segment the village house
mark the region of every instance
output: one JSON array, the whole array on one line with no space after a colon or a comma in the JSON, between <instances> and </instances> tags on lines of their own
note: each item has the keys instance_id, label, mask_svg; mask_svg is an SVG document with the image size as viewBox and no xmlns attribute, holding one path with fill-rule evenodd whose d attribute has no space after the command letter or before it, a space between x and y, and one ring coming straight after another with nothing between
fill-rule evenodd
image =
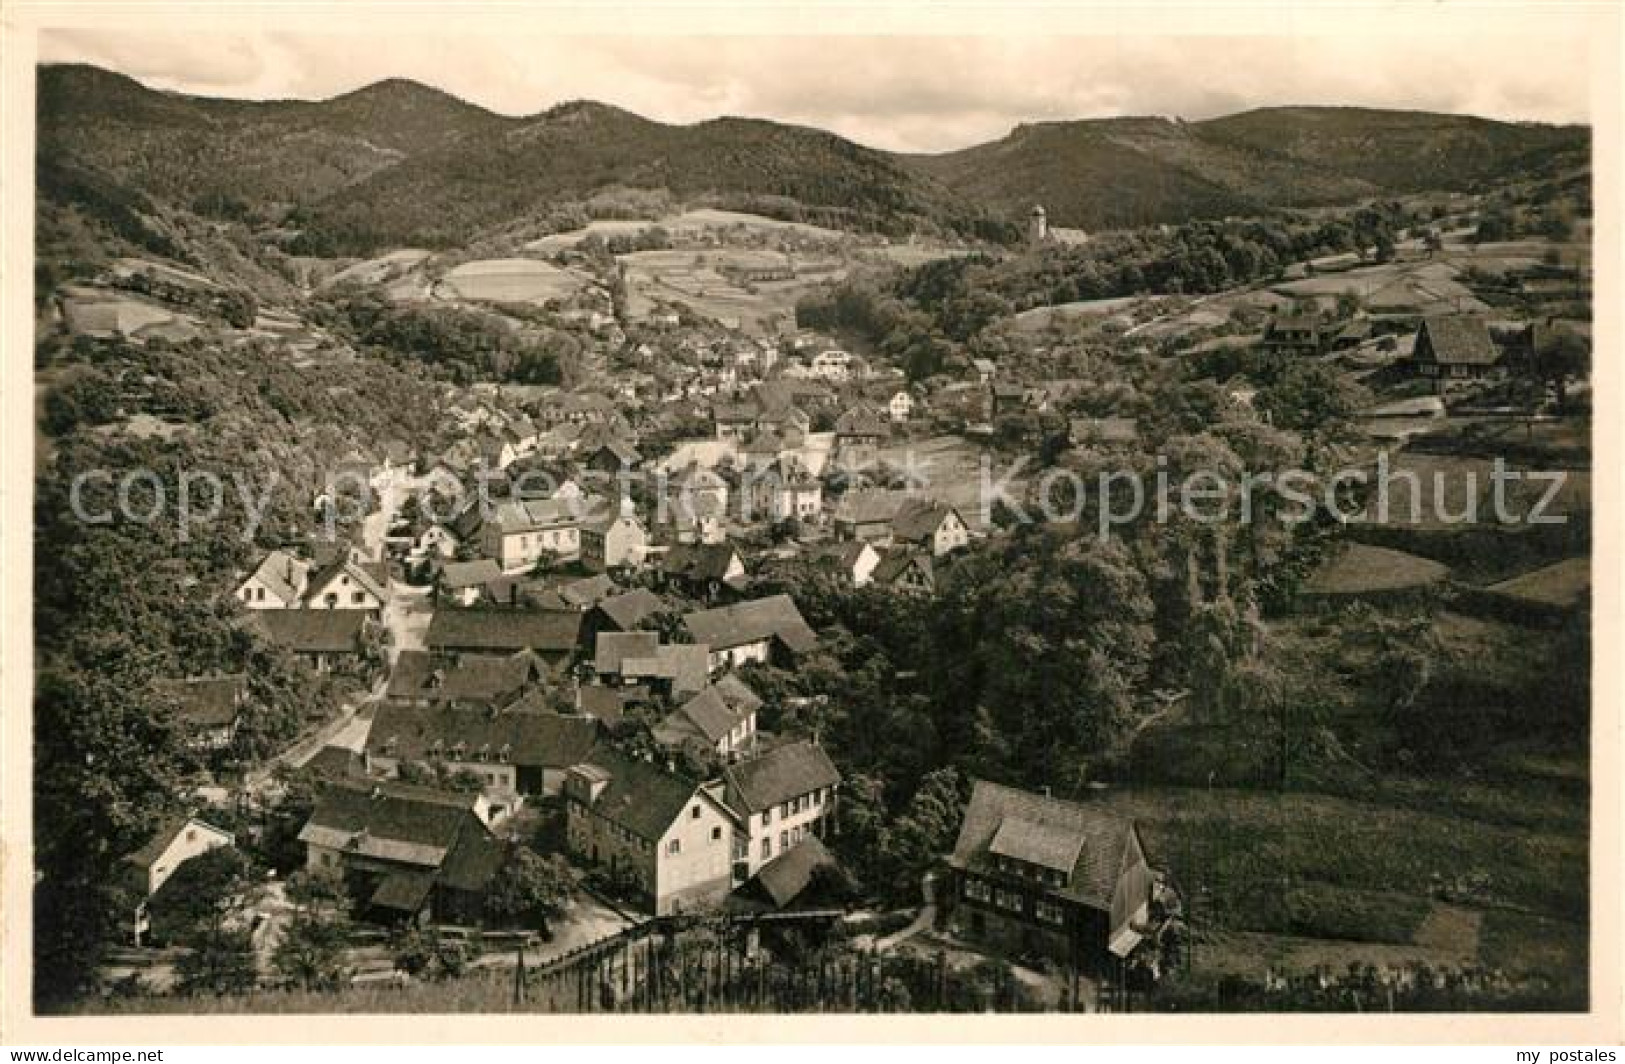
<instances>
[{"instance_id":1,"label":"village house","mask_svg":"<svg viewBox=\"0 0 1625 1064\"><path fill-rule=\"evenodd\" d=\"M604 598L593 607L586 620L588 636L593 636L605 632L629 632L638 628L644 621L665 609L665 604L657 595L645 588L637 588L624 593Z\"/></svg>"},{"instance_id":2,"label":"village house","mask_svg":"<svg viewBox=\"0 0 1625 1064\"><path fill-rule=\"evenodd\" d=\"M867 404L861 404L843 412L835 423L836 448L835 459L847 471L860 471L878 465L882 441L890 434L887 418L876 408Z\"/></svg>"},{"instance_id":3,"label":"village house","mask_svg":"<svg viewBox=\"0 0 1625 1064\"><path fill-rule=\"evenodd\" d=\"M572 498L503 502L482 528L482 553L495 559L505 572L516 572L531 568L544 558L555 561L575 560L581 551L581 525L585 514L594 512L592 501Z\"/></svg>"},{"instance_id":4,"label":"village house","mask_svg":"<svg viewBox=\"0 0 1625 1064\"><path fill-rule=\"evenodd\" d=\"M600 739L599 723L591 717L461 705L423 706L389 702L378 706L367 740L366 753L371 769L389 774L398 773L402 764L438 765L448 772L468 772L479 778L490 805L489 820L493 823L513 813L524 798L559 795L567 769L591 756Z\"/></svg>"},{"instance_id":5,"label":"village house","mask_svg":"<svg viewBox=\"0 0 1625 1064\"><path fill-rule=\"evenodd\" d=\"M624 664L629 659L648 659L655 656L660 645L660 635L655 632L632 631L628 632L604 631L596 635L593 663L594 673L599 682L630 682L624 676Z\"/></svg>"},{"instance_id":6,"label":"village house","mask_svg":"<svg viewBox=\"0 0 1625 1064\"><path fill-rule=\"evenodd\" d=\"M440 609L432 615L425 637L425 645L439 660L455 663L465 655L512 654L527 652L536 657L551 674L556 675L574 656L580 644L583 614L576 610L498 609Z\"/></svg>"},{"instance_id":7,"label":"village house","mask_svg":"<svg viewBox=\"0 0 1625 1064\"><path fill-rule=\"evenodd\" d=\"M970 533L968 524L952 506L921 495L898 491L866 490L848 493L837 507L834 517L836 539L842 541L863 541L878 544L908 545L929 551L933 556L940 557L965 547L969 543Z\"/></svg>"},{"instance_id":8,"label":"village house","mask_svg":"<svg viewBox=\"0 0 1625 1064\"><path fill-rule=\"evenodd\" d=\"M290 609L298 607L304 599L310 568L309 563L284 550L273 550L264 557L254 571L237 589L236 597L246 608L255 610Z\"/></svg>"},{"instance_id":9,"label":"village house","mask_svg":"<svg viewBox=\"0 0 1625 1064\"><path fill-rule=\"evenodd\" d=\"M624 440L616 438L606 440L584 453L581 464L586 469L597 472L612 474L636 469L642 462L642 456L635 446Z\"/></svg>"},{"instance_id":10,"label":"village house","mask_svg":"<svg viewBox=\"0 0 1625 1064\"><path fill-rule=\"evenodd\" d=\"M213 752L228 749L233 743L243 707L248 697L247 677L241 674L158 681L157 690L175 703L176 717L185 733L187 745L196 751Z\"/></svg>"},{"instance_id":11,"label":"village house","mask_svg":"<svg viewBox=\"0 0 1625 1064\"><path fill-rule=\"evenodd\" d=\"M1317 318L1308 314L1282 314L1272 318L1265 331L1262 342L1265 349L1288 355L1318 355L1324 346L1321 324Z\"/></svg>"},{"instance_id":12,"label":"village house","mask_svg":"<svg viewBox=\"0 0 1625 1064\"><path fill-rule=\"evenodd\" d=\"M282 648L320 672L328 672L358 663L363 650L363 639L369 620L369 613L355 610L266 610L254 615L254 624L270 642Z\"/></svg>"},{"instance_id":13,"label":"village house","mask_svg":"<svg viewBox=\"0 0 1625 1064\"><path fill-rule=\"evenodd\" d=\"M972 368L980 384L990 384L997 375L997 364L991 360L984 358L972 359Z\"/></svg>"},{"instance_id":14,"label":"village house","mask_svg":"<svg viewBox=\"0 0 1625 1064\"><path fill-rule=\"evenodd\" d=\"M822 510L822 483L794 461L777 463L772 467L749 478L749 491L742 494L742 499L748 500L748 508L740 515L746 521L766 519L776 522L794 519L803 522L816 521Z\"/></svg>"},{"instance_id":15,"label":"village house","mask_svg":"<svg viewBox=\"0 0 1625 1064\"><path fill-rule=\"evenodd\" d=\"M1115 961L1128 957L1140 941L1149 916L1153 877L1136 824L1097 805L1062 800L977 780L949 863L949 882L938 887L939 898L948 899L950 926L958 933L1015 955L1037 951L1085 971L1108 972Z\"/></svg>"},{"instance_id":16,"label":"village house","mask_svg":"<svg viewBox=\"0 0 1625 1064\"><path fill-rule=\"evenodd\" d=\"M637 514L635 505L630 498L623 498L617 512L606 512L586 520L581 527L580 539L582 564L590 569L601 571L609 569L633 569L642 567L650 545L650 534Z\"/></svg>"},{"instance_id":17,"label":"village house","mask_svg":"<svg viewBox=\"0 0 1625 1064\"><path fill-rule=\"evenodd\" d=\"M817 634L808 626L790 596L781 594L687 614L683 622L693 641L709 648L709 667L713 673L728 668L736 668L749 663L784 663L810 651L817 645Z\"/></svg>"},{"instance_id":18,"label":"village house","mask_svg":"<svg viewBox=\"0 0 1625 1064\"><path fill-rule=\"evenodd\" d=\"M742 556L730 542L706 544L677 544L660 556L659 575L662 582L675 587L690 597L713 601L725 590L742 591L748 583L748 575Z\"/></svg>"},{"instance_id":19,"label":"village house","mask_svg":"<svg viewBox=\"0 0 1625 1064\"><path fill-rule=\"evenodd\" d=\"M306 607L315 610L358 610L376 616L389 599L389 580L386 566L367 564L345 555L315 573L309 579L305 597Z\"/></svg>"},{"instance_id":20,"label":"village house","mask_svg":"<svg viewBox=\"0 0 1625 1064\"><path fill-rule=\"evenodd\" d=\"M922 549L935 557L942 557L969 545L969 526L954 508L940 501L914 496L903 501L891 523L891 538L894 543Z\"/></svg>"},{"instance_id":21,"label":"village house","mask_svg":"<svg viewBox=\"0 0 1625 1064\"><path fill-rule=\"evenodd\" d=\"M887 551L873 571L872 581L875 586L910 594L932 594L936 588L936 573L931 554L907 548L894 548Z\"/></svg>"},{"instance_id":22,"label":"village house","mask_svg":"<svg viewBox=\"0 0 1625 1064\"><path fill-rule=\"evenodd\" d=\"M326 784L297 839L306 845L306 868L340 870L364 918L387 923L416 923L428 920L479 925L483 920L485 893L504 860L504 847L489 831L489 802L483 794L454 793L386 781L345 781Z\"/></svg>"},{"instance_id":23,"label":"village house","mask_svg":"<svg viewBox=\"0 0 1625 1064\"><path fill-rule=\"evenodd\" d=\"M679 471L667 479L663 517L677 526L680 537L689 542L705 541L700 529L708 522L720 523L726 515L729 497L728 483L715 472L695 464Z\"/></svg>"},{"instance_id":24,"label":"village house","mask_svg":"<svg viewBox=\"0 0 1625 1064\"><path fill-rule=\"evenodd\" d=\"M124 863L136 892L140 898L133 919L133 936L136 945L140 945L150 926L146 904L181 866L192 859L219 847L235 845L233 834L195 817L178 817L165 822L140 849L124 858Z\"/></svg>"},{"instance_id":25,"label":"village house","mask_svg":"<svg viewBox=\"0 0 1625 1064\"><path fill-rule=\"evenodd\" d=\"M754 876L736 891L730 901L730 908L742 912L781 911L808 908L838 908L843 898L826 896L821 890L820 873L839 873L839 864L817 835L806 834L786 852L781 853L759 868Z\"/></svg>"},{"instance_id":26,"label":"village house","mask_svg":"<svg viewBox=\"0 0 1625 1064\"><path fill-rule=\"evenodd\" d=\"M703 690L708 680L710 660L709 648L702 644L661 644L647 657L626 657L621 665L623 679L630 686L644 688L667 699L682 699Z\"/></svg>"},{"instance_id":27,"label":"village house","mask_svg":"<svg viewBox=\"0 0 1625 1064\"><path fill-rule=\"evenodd\" d=\"M688 780L652 763L633 759L605 748L569 771L564 787L567 804L567 843L570 854L591 866L606 869L611 879L634 883L646 907L658 916L706 910L724 902L733 887L732 866L735 836L731 812L721 801L720 788Z\"/></svg>"},{"instance_id":28,"label":"village house","mask_svg":"<svg viewBox=\"0 0 1625 1064\"><path fill-rule=\"evenodd\" d=\"M1442 316L1425 318L1417 332L1410 362L1419 376L1435 380L1442 389L1445 382L1482 378L1497 369L1501 357L1484 320L1474 316Z\"/></svg>"},{"instance_id":29,"label":"village house","mask_svg":"<svg viewBox=\"0 0 1625 1064\"><path fill-rule=\"evenodd\" d=\"M916 404L913 396L907 390L900 390L891 396L887 403L888 412L893 423L905 423L910 420Z\"/></svg>"},{"instance_id":30,"label":"village house","mask_svg":"<svg viewBox=\"0 0 1625 1064\"><path fill-rule=\"evenodd\" d=\"M741 842L734 877L741 882L755 875L763 865L789 850L807 836L824 836L833 821L840 774L819 745L800 740L780 746L760 756L730 765L723 771L724 794L728 805L739 818Z\"/></svg>"},{"instance_id":31,"label":"village house","mask_svg":"<svg viewBox=\"0 0 1625 1064\"><path fill-rule=\"evenodd\" d=\"M653 730L653 737L663 745L673 747L692 745L705 751L727 757L748 748L755 739L757 712L763 701L738 677L729 675L707 687L662 720Z\"/></svg>"},{"instance_id":32,"label":"village house","mask_svg":"<svg viewBox=\"0 0 1625 1064\"><path fill-rule=\"evenodd\" d=\"M434 578L433 587L439 601L448 600L464 607L473 606L486 597L486 588L503 577L502 570L494 560L483 558L464 562L447 562L440 566Z\"/></svg>"},{"instance_id":33,"label":"village house","mask_svg":"<svg viewBox=\"0 0 1625 1064\"><path fill-rule=\"evenodd\" d=\"M830 349L821 352L811 359L809 365L810 374L813 378L834 383L844 383L852 378L856 369L855 359L850 353L837 349Z\"/></svg>"},{"instance_id":34,"label":"village house","mask_svg":"<svg viewBox=\"0 0 1625 1064\"><path fill-rule=\"evenodd\" d=\"M833 568L844 576L854 588L867 587L882 556L868 542L858 539L823 544L810 555L814 563Z\"/></svg>"},{"instance_id":35,"label":"village house","mask_svg":"<svg viewBox=\"0 0 1625 1064\"><path fill-rule=\"evenodd\" d=\"M989 418L995 420L1007 414L1018 413L1026 409L1030 402L1030 392L1020 385L1006 382L995 382L989 389Z\"/></svg>"},{"instance_id":36,"label":"village house","mask_svg":"<svg viewBox=\"0 0 1625 1064\"><path fill-rule=\"evenodd\" d=\"M464 655L456 664L438 662L426 650L400 650L385 691L388 700L417 705L466 704L481 706L500 706L510 701L540 677L535 659L529 654Z\"/></svg>"}]
</instances>

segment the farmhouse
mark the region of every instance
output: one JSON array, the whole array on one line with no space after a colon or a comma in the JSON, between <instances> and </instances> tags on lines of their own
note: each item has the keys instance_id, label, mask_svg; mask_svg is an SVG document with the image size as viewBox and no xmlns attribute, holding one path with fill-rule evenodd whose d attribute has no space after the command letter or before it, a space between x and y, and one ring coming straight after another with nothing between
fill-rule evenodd
<instances>
[{"instance_id":1,"label":"farmhouse","mask_svg":"<svg viewBox=\"0 0 1625 1064\"><path fill-rule=\"evenodd\" d=\"M469 704L479 706L499 706L509 702L537 677L537 662L529 655L465 655L454 665L439 663L425 650L401 650L390 676L385 696L393 701L419 705Z\"/></svg>"},{"instance_id":2,"label":"farmhouse","mask_svg":"<svg viewBox=\"0 0 1625 1064\"><path fill-rule=\"evenodd\" d=\"M1482 378L1494 370L1500 361L1500 353L1493 341L1483 318L1468 316L1442 316L1426 318L1419 327L1411 357L1412 366L1418 375L1439 381Z\"/></svg>"},{"instance_id":3,"label":"farmhouse","mask_svg":"<svg viewBox=\"0 0 1625 1064\"><path fill-rule=\"evenodd\" d=\"M720 787L693 782L646 761L635 760L605 748L569 771L564 786L567 808L567 844L571 854L593 866L607 869L611 878L633 884L655 916L707 909L725 900L733 885L732 869L735 841L731 811L721 802Z\"/></svg>"},{"instance_id":4,"label":"farmhouse","mask_svg":"<svg viewBox=\"0 0 1625 1064\"><path fill-rule=\"evenodd\" d=\"M442 609L435 612L430 621L425 640L427 648L439 658L455 661L466 655L532 653L553 672L569 661L580 644L583 614L572 610L497 609Z\"/></svg>"},{"instance_id":5,"label":"farmhouse","mask_svg":"<svg viewBox=\"0 0 1625 1064\"><path fill-rule=\"evenodd\" d=\"M1264 333L1263 345L1266 349L1289 355L1312 355L1320 353L1323 343L1322 330L1318 319L1311 315L1278 315L1271 320Z\"/></svg>"},{"instance_id":6,"label":"farmhouse","mask_svg":"<svg viewBox=\"0 0 1625 1064\"><path fill-rule=\"evenodd\" d=\"M417 923L425 918L458 923L478 923L483 919L485 891L504 860L504 849L488 828L489 803L483 794L458 794L391 782L344 782L329 783L321 792L311 815L297 837L306 847L306 867L312 869L339 869L365 916L376 921Z\"/></svg>"},{"instance_id":7,"label":"farmhouse","mask_svg":"<svg viewBox=\"0 0 1625 1064\"><path fill-rule=\"evenodd\" d=\"M359 661L369 614L358 610L268 610L254 614L254 623L269 641L302 659L318 671L324 672Z\"/></svg>"},{"instance_id":8,"label":"farmhouse","mask_svg":"<svg viewBox=\"0 0 1625 1064\"><path fill-rule=\"evenodd\" d=\"M491 519L485 522L481 530L483 553L497 560L506 573L528 569L544 558L563 561L574 560L581 551L581 527L583 516L594 509L590 501L568 498L508 502L499 506Z\"/></svg>"},{"instance_id":9,"label":"farmhouse","mask_svg":"<svg viewBox=\"0 0 1625 1064\"><path fill-rule=\"evenodd\" d=\"M815 632L809 627L788 595L782 594L688 614L683 622L694 642L709 647L709 668L713 672L754 662L781 661L812 650L818 640Z\"/></svg>"},{"instance_id":10,"label":"farmhouse","mask_svg":"<svg viewBox=\"0 0 1625 1064\"><path fill-rule=\"evenodd\" d=\"M679 544L671 548L660 560L660 574L663 580L676 586L691 596L713 600L725 589L742 590L749 581L742 557L732 544L723 542L711 544Z\"/></svg>"},{"instance_id":11,"label":"farmhouse","mask_svg":"<svg viewBox=\"0 0 1625 1064\"><path fill-rule=\"evenodd\" d=\"M1127 957L1140 941L1149 913L1152 873L1135 823L1095 806L1040 795L977 780L949 863L950 877L944 896L951 899L950 926L957 932L1014 954L1041 952L1062 963L1094 971L1108 971L1113 961Z\"/></svg>"},{"instance_id":12,"label":"farmhouse","mask_svg":"<svg viewBox=\"0 0 1625 1064\"><path fill-rule=\"evenodd\" d=\"M230 747L234 739L242 707L247 700L248 688L246 675L238 674L229 676L203 677L158 682L158 690L176 703L176 716L186 734L188 745L194 750L217 751Z\"/></svg>"},{"instance_id":13,"label":"farmhouse","mask_svg":"<svg viewBox=\"0 0 1625 1064\"><path fill-rule=\"evenodd\" d=\"M834 569L849 581L853 587L864 587L869 583L881 557L874 547L862 540L854 539L848 541L824 544L810 556L815 563Z\"/></svg>"},{"instance_id":14,"label":"farmhouse","mask_svg":"<svg viewBox=\"0 0 1625 1064\"><path fill-rule=\"evenodd\" d=\"M873 571L872 580L875 586L888 588L902 593L917 594L929 594L934 592L936 587L936 573L930 554L905 548L895 548L888 551Z\"/></svg>"},{"instance_id":15,"label":"farmhouse","mask_svg":"<svg viewBox=\"0 0 1625 1064\"><path fill-rule=\"evenodd\" d=\"M433 585L437 594L462 606L473 606L484 598L488 587L501 580L503 573L495 561L486 558L463 562L447 562L440 566Z\"/></svg>"}]
</instances>

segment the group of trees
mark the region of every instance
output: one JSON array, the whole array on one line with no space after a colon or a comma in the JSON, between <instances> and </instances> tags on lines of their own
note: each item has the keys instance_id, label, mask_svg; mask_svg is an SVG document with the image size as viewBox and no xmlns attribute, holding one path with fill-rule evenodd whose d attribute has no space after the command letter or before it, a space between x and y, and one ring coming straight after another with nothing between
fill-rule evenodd
<instances>
[{"instance_id":1,"label":"group of trees","mask_svg":"<svg viewBox=\"0 0 1625 1064\"><path fill-rule=\"evenodd\" d=\"M581 356L584 341L566 329L517 325L501 316L481 310L458 307L395 306L373 291L341 296L317 315L386 361L396 364L418 362L461 383L492 379L527 384L559 384L564 378L564 367Z\"/></svg>"}]
</instances>

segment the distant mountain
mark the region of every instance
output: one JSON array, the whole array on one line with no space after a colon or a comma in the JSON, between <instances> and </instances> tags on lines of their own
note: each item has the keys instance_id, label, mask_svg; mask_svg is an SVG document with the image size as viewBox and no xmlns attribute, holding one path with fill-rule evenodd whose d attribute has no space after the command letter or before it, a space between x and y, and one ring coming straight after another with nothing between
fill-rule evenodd
<instances>
[{"instance_id":1,"label":"distant mountain","mask_svg":"<svg viewBox=\"0 0 1625 1064\"><path fill-rule=\"evenodd\" d=\"M1588 129L1518 125L1465 117L1338 108L1274 108L1198 123L1140 118L1023 124L1002 140L935 156L906 156L869 149L824 131L745 118L721 118L687 126L665 125L604 104L573 101L528 118L504 117L411 81L389 80L330 100L251 102L198 98L151 90L129 78L85 65L41 67L38 96L40 200L69 209L90 193L111 229L140 234L143 220L166 209L273 223L290 214L308 249L345 255L405 244L452 245L524 216L612 188L666 189L680 197L719 196L735 204L836 225L900 233L924 224L995 237L1023 219L1033 203L1044 203L1053 223L1095 229L1274 211L1426 189L1458 189L1533 172L1588 151Z\"/></svg>"},{"instance_id":2,"label":"distant mountain","mask_svg":"<svg viewBox=\"0 0 1625 1064\"><path fill-rule=\"evenodd\" d=\"M1564 159L1584 161L1591 137L1587 128L1502 123L1473 117L1349 108L1288 107L1264 109L1198 123L1156 118L1128 118L1021 125L999 141L938 155L909 157L915 168L1000 214L1016 216L1042 202L1053 224L1093 229L1188 221L1197 218L1266 213L1273 209L1345 203L1372 196L1431 190L1465 190L1489 182L1535 173Z\"/></svg>"},{"instance_id":3,"label":"distant mountain","mask_svg":"<svg viewBox=\"0 0 1625 1064\"><path fill-rule=\"evenodd\" d=\"M87 65L42 66L38 79L39 156L61 166L98 171L148 195L182 206L214 210L235 203L251 208L312 202L415 154L436 149L505 122L501 117L428 87L402 80L387 81L323 102L287 101L253 102L192 97L151 90L126 77Z\"/></svg>"}]
</instances>

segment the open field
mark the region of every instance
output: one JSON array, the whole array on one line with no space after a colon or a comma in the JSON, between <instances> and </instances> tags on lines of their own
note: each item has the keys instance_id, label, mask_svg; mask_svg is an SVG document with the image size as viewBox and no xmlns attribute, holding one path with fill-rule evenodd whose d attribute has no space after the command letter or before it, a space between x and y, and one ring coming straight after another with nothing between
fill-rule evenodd
<instances>
[{"instance_id":1,"label":"open field","mask_svg":"<svg viewBox=\"0 0 1625 1064\"><path fill-rule=\"evenodd\" d=\"M1311 575L1304 587L1306 594L1322 596L1360 595L1415 590L1438 583L1448 576L1449 568L1434 561L1399 551L1356 543L1352 543Z\"/></svg>"},{"instance_id":2,"label":"open field","mask_svg":"<svg viewBox=\"0 0 1625 1064\"><path fill-rule=\"evenodd\" d=\"M497 302L542 302L571 296L587 286L586 280L576 273L537 260L527 259L493 259L464 263L450 270L437 288L437 294L474 301Z\"/></svg>"},{"instance_id":3,"label":"open field","mask_svg":"<svg viewBox=\"0 0 1625 1064\"><path fill-rule=\"evenodd\" d=\"M102 337L139 337L161 335L171 338L185 338L196 334L198 327L196 320L145 298L110 289L76 286L65 289L62 305L67 327L75 334Z\"/></svg>"},{"instance_id":4,"label":"open field","mask_svg":"<svg viewBox=\"0 0 1625 1064\"><path fill-rule=\"evenodd\" d=\"M803 262L775 250L725 247L642 251L620 256L628 274L628 315L635 320L648 317L659 304L677 304L698 314L747 329L757 329L774 320L793 317L795 303L812 286L839 279L846 272L830 261ZM793 264L798 269L811 267L816 271L782 281L746 282L724 271L786 268Z\"/></svg>"},{"instance_id":5,"label":"open field","mask_svg":"<svg viewBox=\"0 0 1625 1064\"><path fill-rule=\"evenodd\" d=\"M323 287L347 283L366 285L378 285L400 277L429 258L431 253L427 250L406 248L398 250L357 263L337 272L324 283Z\"/></svg>"},{"instance_id":6,"label":"open field","mask_svg":"<svg viewBox=\"0 0 1625 1064\"><path fill-rule=\"evenodd\" d=\"M1092 317L1103 318L1131 310L1142 301L1142 297L1125 297L1084 301L1035 308L1016 314L1012 320L1018 329L1035 331L1081 318Z\"/></svg>"}]
</instances>

